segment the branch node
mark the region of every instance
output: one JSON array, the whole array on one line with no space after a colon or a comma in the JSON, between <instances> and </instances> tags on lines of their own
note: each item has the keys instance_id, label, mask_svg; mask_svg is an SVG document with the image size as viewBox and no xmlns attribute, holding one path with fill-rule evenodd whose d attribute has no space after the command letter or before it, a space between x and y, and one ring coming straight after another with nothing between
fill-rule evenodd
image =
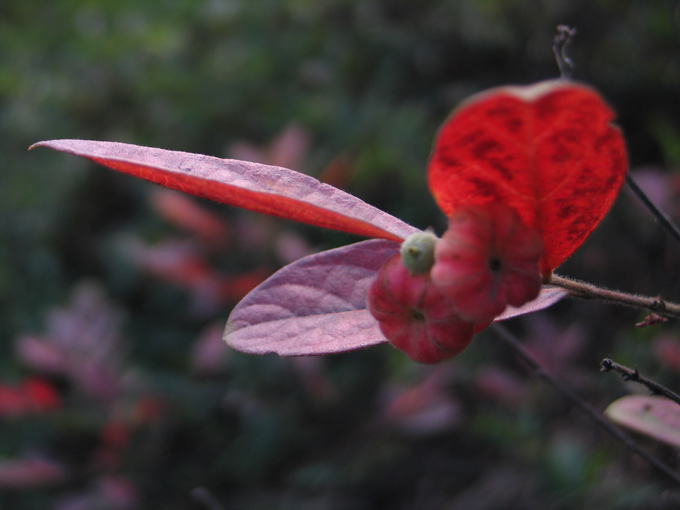
<instances>
[{"instance_id":1,"label":"branch node","mask_svg":"<svg viewBox=\"0 0 680 510\"><path fill-rule=\"evenodd\" d=\"M635 324L635 328L642 328L655 325L660 323L664 323L668 321L667 318L652 312L647 315L643 321Z\"/></svg>"},{"instance_id":2,"label":"branch node","mask_svg":"<svg viewBox=\"0 0 680 510\"><path fill-rule=\"evenodd\" d=\"M661 316L665 316L667 309L666 303L662 297L657 295L654 299L654 300L650 309L653 311L659 311Z\"/></svg>"},{"instance_id":3,"label":"branch node","mask_svg":"<svg viewBox=\"0 0 680 510\"><path fill-rule=\"evenodd\" d=\"M601 363L601 371L608 371L612 370L620 373L624 382L632 381L643 385L649 389L652 393L661 395L671 400L680 405L680 396L668 388L645 376L639 373L638 367L632 369L614 362L611 358L606 358Z\"/></svg>"}]
</instances>

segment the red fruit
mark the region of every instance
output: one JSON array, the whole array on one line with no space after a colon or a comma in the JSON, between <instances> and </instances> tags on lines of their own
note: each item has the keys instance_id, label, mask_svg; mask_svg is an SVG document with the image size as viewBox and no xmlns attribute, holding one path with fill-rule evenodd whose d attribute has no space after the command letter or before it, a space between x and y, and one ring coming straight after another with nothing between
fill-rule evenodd
<instances>
[{"instance_id":1,"label":"red fruit","mask_svg":"<svg viewBox=\"0 0 680 510\"><path fill-rule=\"evenodd\" d=\"M369 290L368 299L369 310L379 323L380 330L393 346L403 351L413 360L424 363L434 363L459 354L470 342L475 332L475 324L461 319L457 314L455 309L434 285L427 274L419 275L411 275L409 271L403 264L399 255L395 255L381 268L377 277Z\"/></svg>"},{"instance_id":2,"label":"red fruit","mask_svg":"<svg viewBox=\"0 0 680 510\"><path fill-rule=\"evenodd\" d=\"M463 319L477 323L491 320L504 311L508 304L517 307L537 297L541 288L541 276L539 270L539 262L542 251L542 244L539 234L533 229L525 225L514 210L501 202L492 202L482 206L474 206L461 209L450 218L448 229L435 248L435 263L431 272L432 281L442 294L446 296Z\"/></svg>"}]
</instances>

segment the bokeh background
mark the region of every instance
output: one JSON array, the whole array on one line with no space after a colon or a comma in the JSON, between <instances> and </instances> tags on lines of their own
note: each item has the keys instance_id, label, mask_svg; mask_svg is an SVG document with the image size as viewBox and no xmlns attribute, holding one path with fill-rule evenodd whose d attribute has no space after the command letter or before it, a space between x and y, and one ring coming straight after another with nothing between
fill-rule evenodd
<instances>
[{"instance_id":1,"label":"bokeh background","mask_svg":"<svg viewBox=\"0 0 680 510\"><path fill-rule=\"evenodd\" d=\"M39 140L62 138L100 139L259 161L290 167L339 186L421 228L446 225L426 188L427 159L436 130L457 103L474 92L498 85L529 83L558 76L551 45L558 23L578 28L570 53L576 64L575 78L597 87L616 110L629 143L631 168L643 187L673 218L680 219L680 9L677 1L551 0L61 0L1 0L0 17L0 508L30 510L265 510L677 508L677 490L537 379L490 333L481 334L461 357L435 366L420 366L388 346L321 358L287 359L250 356L227 350L220 337L231 307L251 288L276 269L305 254L358 241L354 237L280 221L171 192L66 155L27 147ZM599 361L608 354L677 389L680 385L680 352L677 322L635 330L645 312L571 301L507 324L547 368L599 410L635 388L598 371ZM680 249L625 189L610 216L559 273L616 288L678 300ZM643 446L677 468L677 450L641 437Z\"/></svg>"}]
</instances>

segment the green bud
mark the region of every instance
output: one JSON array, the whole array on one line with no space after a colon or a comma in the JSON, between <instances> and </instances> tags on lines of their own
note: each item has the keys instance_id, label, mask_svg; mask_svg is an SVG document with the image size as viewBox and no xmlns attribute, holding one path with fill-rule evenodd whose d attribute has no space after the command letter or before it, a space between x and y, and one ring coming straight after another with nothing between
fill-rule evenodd
<instances>
[{"instance_id":1,"label":"green bud","mask_svg":"<svg viewBox=\"0 0 680 510\"><path fill-rule=\"evenodd\" d=\"M403 265L407 268L412 275L418 275L428 273L434 263L434 251L435 245L438 239L431 231L416 232L410 236L402 243L400 251Z\"/></svg>"}]
</instances>

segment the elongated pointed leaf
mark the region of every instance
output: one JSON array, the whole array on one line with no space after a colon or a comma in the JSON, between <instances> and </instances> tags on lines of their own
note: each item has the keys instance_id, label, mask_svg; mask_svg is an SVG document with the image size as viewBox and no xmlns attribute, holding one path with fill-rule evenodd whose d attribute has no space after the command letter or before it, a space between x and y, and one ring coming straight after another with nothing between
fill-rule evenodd
<instances>
[{"instance_id":1,"label":"elongated pointed leaf","mask_svg":"<svg viewBox=\"0 0 680 510\"><path fill-rule=\"evenodd\" d=\"M379 329L377 322L366 308L367 292L381 266L399 250L399 244L391 241L371 240L305 257L283 268L245 297L232 311L225 332L225 339L230 346L244 352L262 354L274 352L282 356L313 355L342 352L386 342Z\"/></svg>"},{"instance_id":2,"label":"elongated pointed leaf","mask_svg":"<svg viewBox=\"0 0 680 510\"><path fill-rule=\"evenodd\" d=\"M535 228L542 236L544 249L540 265L542 274L548 274L574 252L599 223L611 207L625 178L627 162L625 142L619 128L612 124L614 113L595 90L581 84L560 80L521 87L501 87L473 96L456 110L440 131L429 166L429 185L438 205L449 216L461 206L485 204L490 201L502 201L515 209L525 223Z\"/></svg>"},{"instance_id":3,"label":"elongated pointed leaf","mask_svg":"<svg viewBox=\"0 0 680 510\"><path fill-rule=\"evenodd\" d=\"M612 421L630 429L676 447L680 447L680 405L664 397L648 395L631 395L619 399L611 403L605 411L605 415Z\"/></svg>"},{"instance_id":4,"label":"elongated pointed leaf","mask_svg":"<svg viewBox=\"0 0 680 510\"><path fill-rule=\"evenodd\" d=\"M322 227L334 229L365 236L401 241L417 229L346 192L320 182L312 177L284 168L236 160L221 159L203 155L145 147L122 143L80 140L53 140L36 143L32 147L45 147L87 158L110 168L178 190L224 203L267 214Z\"/></svg>"},{"instance_id":5,"label":"elongated pointed leaf","mask_svg":"<svg viewBox=\"0 0 680 510\"><path fill-rule=\"evenodd\" d=\"M342 352L387 342L380 330L377 322L367 309L367 291L382 265L399 251L399 243L379 240L371 240L305 257L283 268L245 297L232 311L225 332L225 341L234 348L244 352L257 354L276 353L282 356L317 355ZM547 285L536 299L518 308L509 308L495 320L504 320L547 308L566 296L566 291Z\"/></svg>"}]
</instances>

